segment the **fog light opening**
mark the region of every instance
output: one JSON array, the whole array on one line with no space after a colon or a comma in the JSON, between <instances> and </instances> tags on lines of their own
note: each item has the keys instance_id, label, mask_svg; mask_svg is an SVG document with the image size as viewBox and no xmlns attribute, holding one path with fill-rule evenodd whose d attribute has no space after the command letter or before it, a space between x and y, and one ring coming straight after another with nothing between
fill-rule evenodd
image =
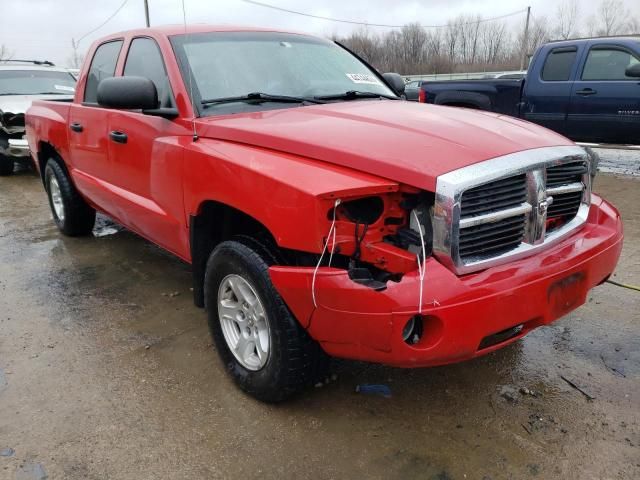
<instances>
[{"instance_id":1,"label":"fog light opening","mask_svg":"<svg viewBox=\"0 0 640 480\"><path fill-rule=\"evenodd\" d=\"M408 320L403 329L402 333L402 337L405 343L410 345L414 345L418 343L422 337L423 331L423 320L421 315L414 315Z\"/></svg>"}]
</instances>

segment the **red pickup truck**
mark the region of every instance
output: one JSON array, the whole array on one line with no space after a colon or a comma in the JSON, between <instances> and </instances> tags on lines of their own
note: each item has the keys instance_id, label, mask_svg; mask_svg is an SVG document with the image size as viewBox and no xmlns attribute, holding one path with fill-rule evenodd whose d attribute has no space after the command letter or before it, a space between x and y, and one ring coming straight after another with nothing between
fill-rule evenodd
<instances>
[{"instance_id":1,"label":"red pickup truck","mask_svg":"<svg viewBox=\"0 0 640 480\"><path fill-rule=\"evenodd\" d=\"M330 41L303 34L257 29L198 26L142 29L112 35L93 44L82 69L73 102L36 101L26 114L28 143L47 192L56 224L65 235L90 235L97 210L192 264L195 303L207 309L211 332L220 356L241 389L264 401L280 401L317 379L328 355L405 367L432 366L474 358L502 347L584 304L588 290L606 280L615 268L624 238L619 214L613 206L590 191L595 162L591 154L560 135L525 121L491 113L400 101L402 85L394 75L382 75L344 47Z\"/></svg>"}]
</instances>

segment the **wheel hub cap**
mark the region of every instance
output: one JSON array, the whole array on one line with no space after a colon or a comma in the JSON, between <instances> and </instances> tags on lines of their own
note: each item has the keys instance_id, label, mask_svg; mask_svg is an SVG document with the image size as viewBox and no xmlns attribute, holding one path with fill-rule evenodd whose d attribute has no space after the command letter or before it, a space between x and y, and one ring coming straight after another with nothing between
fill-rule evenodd
<instances>
[{"instance_id":1,"label":"wheel hub cap","mask_svg":"<svg viewBox=\"0 0 640 480\"><path fill-rule=\"evenodd\" d=\"M239 275L231 274L222 279L218 292L218 314L224 338L230 350L243 367L255 371L260 370L266 363L268 359L270 346L270 335L268 319L261 301L252 285Z\"/></svg>"},{"instance_id":2,"label":"wheel hub cap","mask_svg":"<svg viewBox=\"0 0 640 480\"><path fill-rule=\"evenodd\" d=\"M64 206L60 189L57 179L51 175L49 183L49 188L52 205L54 210L55 214L60 221L64 221L65 217Z\"/></svg>"}]
</instances>

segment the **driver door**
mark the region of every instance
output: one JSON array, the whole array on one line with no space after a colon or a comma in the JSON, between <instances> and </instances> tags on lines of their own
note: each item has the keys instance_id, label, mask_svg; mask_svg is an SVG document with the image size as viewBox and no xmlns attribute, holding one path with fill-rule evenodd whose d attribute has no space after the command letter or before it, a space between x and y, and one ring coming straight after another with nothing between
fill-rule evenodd
<instances>
[{"instance_id":1,"label":"driver door","mask_svg":"<svg viewBox=\"0 0 640 480\"><path fill-rule=\"evenodd\" d=\"M108 118L107 130L108 155L112 167L110 181L116 194L115 216L131 229L180 256L188 256L188 237L184 215L182 190L183 176L183 149L175 139L185 131L171 120L156 116L146 115L139 111L125 110L112 110ZM122 75L145 77L153 81L158 92L160 107L175 107L174 99L160 50L154 39L147 37L136 37L130 43Z\"/></svg>"}]
</instances>

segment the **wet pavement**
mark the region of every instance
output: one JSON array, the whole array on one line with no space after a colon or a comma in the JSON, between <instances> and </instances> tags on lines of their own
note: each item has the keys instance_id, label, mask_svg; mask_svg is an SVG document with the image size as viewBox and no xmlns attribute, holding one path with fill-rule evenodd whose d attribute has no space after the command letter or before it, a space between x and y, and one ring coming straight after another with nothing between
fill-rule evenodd
<instances>
[{"instance_id":1,"label":"wet pavement","mask_svg":"<svg viewBox=\"0 0 640 480\"><path fill-rule=\"evenodd\" d=\"M461 364L430 369L404 370L351 362L334 362L335 380L279 406L262 405L239 392L226 375L210 342L204 312L191 304L189 266L102 217L94 238L72 239L61 237L53 225L39 179L27 171L0 180L0 479L201 479L208 478L527 479L640 479L640 293L606 284L591 291L588 304L551 326L539 329L515 344L483 358ZM618 205L625 221L626 242L615 280L640 285L640 179L600 174L594 188ZM391 397L355 393L356 384L379 383L390 387Z\"/></svg>"}]
</instances>

